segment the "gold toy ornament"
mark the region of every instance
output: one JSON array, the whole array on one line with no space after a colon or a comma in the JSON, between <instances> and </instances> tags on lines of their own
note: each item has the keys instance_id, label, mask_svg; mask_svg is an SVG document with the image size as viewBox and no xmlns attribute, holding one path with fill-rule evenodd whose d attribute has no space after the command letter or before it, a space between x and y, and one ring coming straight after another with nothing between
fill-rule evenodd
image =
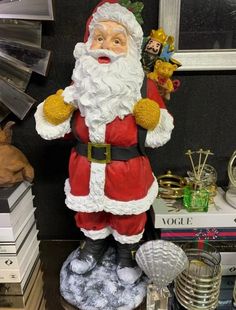
<instances>
[{"instance_id":1,"label":"gold toy ornament","mask_svg":"<svg viewBox=\"0 0 236 310\"><path fill-rule=\"evenodd\" d=\"M177 65L166 62L159 60L157 60L155 64L153 72L147 74L147 77L151 79L157 83L160 94L168 100L170 99L170 93L174 91L175 89L175 82L171 80L171 78L174 72L178 68Z\"/></svg>"},{"instance_id":2,"label":"gold toy ornament","mask_svg":"<svg viewBox=\"0 0 236 310\"><path fill-rule=\"evenodd\" d=\"M159 29L151 31L150 35L147 39L142 52L142 57L141 61L148 78L154 81L158 90L160 94L164 99L169 100L170 98L170 93L176 91L180 85L180 81L176 79L172 81L171 79L173 72L177 70L182 64L176 60L172 58L174 51L174 37L166 34L162 28Z\"/></svg>"},{"instance_id":3,"label":"gold toy ornament","mask_svg":"<svg viewBox=\"0 0 236 310\"><path fill-rule=\"evenodd\" d=\"M171 57L173 55L174 51L174 37L172 36L167 35L163 29L164 28L160 28L156 30L152 29L150 35L147 39L142 52L142 59L141 59L143 66L145 72L148 73L153 71L155 63L157 60L161 60L165 62L169 62L173 64L176 64L178 68L179 67L181 66L180 62L179 62Z\"/></svg>"}]
</instances>

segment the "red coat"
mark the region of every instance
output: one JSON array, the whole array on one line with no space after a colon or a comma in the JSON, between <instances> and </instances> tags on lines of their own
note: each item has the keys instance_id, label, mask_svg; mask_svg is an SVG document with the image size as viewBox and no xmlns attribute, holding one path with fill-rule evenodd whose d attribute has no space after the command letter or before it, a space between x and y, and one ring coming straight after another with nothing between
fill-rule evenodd
<instances>
[{"instance_id":1,"label":"red coat","mask_svg":"<svg viewBox=\"0 0 236 310\"><path fill-rule=\"evenodd\" d=\"M158 193L158 184L152 172L148 158L143 156L138 157L125 161L113 161L108 164L94 163L89 162L86 157L78 154L72 149L69 165L69 179L66 180L65 185L66 203L69 208L75 211L86 212L96 212L103 211L118 215L125 215L140 214L149 209ZM164 145L170 138L173 127L173 119L166 109L162 100L153 81L149 80L147 90L147 97L156 101L159 105L161 109L160 121L154 130L148 131L145 143L148 146L154 148ZM123 146L127 147L137 144L137 127L133 116L129 114L122 119L118 118L106 125L104 135L106 140L101 142L110 144L114 146ZM56 126L49 123L44 119L43 103L38 106L35 114L36 126L37 132L45 139L49 140L63 137L71 131L70 124L70 119ZM89 142L89 132L84 119L78 110L75 117L77 134L84 143Z\"/></svg>"},{"instance_id":2,"label":"red coat","mask_svg":"<svg viewBox=\"0 0 236 310\"><path fill-rule=\"evenodd\" d=\"M105 176L103 191L104 189L104 196L109 200L114 200L117 202L123 202L125 209L123 214L133 214L132 207L129 211L129 202L141 200L145 200L152 185L154 185L154 178L148 158L143 156L141 156L125 161L112 161L108 164L95 164L105 166L104 175ZM73 148L72 150L69 163L69 174L70 194L78 198L81 196L89 198L91 187L91 169L94 168L85 156L80 155ZM117 118L106 126L105 138L104 142L112 145L113 146L132 146L138 143L137 138L137 126L134 118L131 114L126 116L123 120ZM88 129L83 118L77 110L75 117L75 129L76 133L80 138L83 143L89 142L89 136ZM143 207L141 201L140 202L140 206L135 213L140 213L146 210L148 206ZM86 211L82 206L77 205L77 207L71 207L77 211ZM103 210L113 213L112 210L107 210L105 201ZM122 214L122 211L115 210L114 213ZM87 209L87 212L93 212L94 208L91 210ZM156 186L155 196L157 192L157 186ZM97 202L95 198L94 205ZM98 210L101 211L101 206Z\"/></svg>"}]
</instances>

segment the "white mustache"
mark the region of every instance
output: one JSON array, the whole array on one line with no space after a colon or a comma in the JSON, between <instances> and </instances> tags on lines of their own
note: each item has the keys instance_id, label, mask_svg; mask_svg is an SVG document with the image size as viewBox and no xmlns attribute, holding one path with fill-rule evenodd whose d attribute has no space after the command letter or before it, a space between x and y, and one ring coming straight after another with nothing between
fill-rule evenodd
<instances>
[{"instance_id":1,"label":"white mustache","mask_svg":"<svg viewBox=\"0 0 236 310\"><path fill-rule=\"evenodd\" d=\"M112 62L122 57L125 57L126 55L125 53L117 54L109 50L102 49L90 50L92 49L87 49L87 53L88 55L94 57L92 58L98 59L100 57L109 57Z\"/></svg>"}]
</instances>

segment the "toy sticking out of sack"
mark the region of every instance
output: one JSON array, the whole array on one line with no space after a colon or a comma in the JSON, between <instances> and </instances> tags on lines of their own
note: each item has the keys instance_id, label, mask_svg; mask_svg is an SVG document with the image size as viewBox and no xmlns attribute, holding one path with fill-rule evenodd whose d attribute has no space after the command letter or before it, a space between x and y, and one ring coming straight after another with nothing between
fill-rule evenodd
<instances>
[{"instance_id":1,"label":"toy sticking out of sack","mask_svg":"<svg viewBox=\"0 0 236 310\"><path fill-rule=\"evenodd\" d=\"M180 85L180 81L176 79L172 80L171 78L173 74L181 65L178 61L172 58L174 51L174 37L166 35L163 29L161 28L156 30L152 30L144 45L142 53L142 64L147 77L155 82L160 94L164 99L169 100L170 98L170 94L178 89Z\"/></svg>"}]
</instances>

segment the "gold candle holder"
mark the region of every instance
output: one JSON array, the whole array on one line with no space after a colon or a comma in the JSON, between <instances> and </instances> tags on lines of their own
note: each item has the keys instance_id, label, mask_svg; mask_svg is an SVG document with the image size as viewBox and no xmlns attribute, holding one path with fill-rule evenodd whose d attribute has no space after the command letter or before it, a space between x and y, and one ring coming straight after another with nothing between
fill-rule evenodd
<instances>
[{"instance_id":1,"label":"gold candle holder","mask_svg":"<svg viewBox=\"0 0 236 310\"><path fill-rule=\"evenodd\" d=\"M217 307L221 281L220 254L211 246L207 244L200 244L203 246L199 248L199 244L192 242L184 250L189 260L189 266L177 278L175 282L175 294L178 301L184 308L191 310L212 310Z\"/></svg>"}]
</instances>

